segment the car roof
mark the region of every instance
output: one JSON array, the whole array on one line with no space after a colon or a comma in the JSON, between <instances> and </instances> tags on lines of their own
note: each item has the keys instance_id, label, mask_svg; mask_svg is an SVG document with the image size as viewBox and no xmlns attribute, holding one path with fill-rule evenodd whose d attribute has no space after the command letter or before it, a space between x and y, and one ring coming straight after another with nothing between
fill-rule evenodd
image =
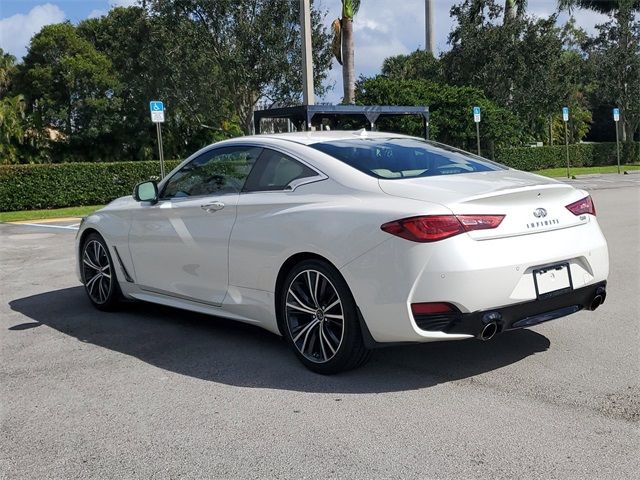
<instances>
[{"instance_id":1,"label":"car roof","mask_svg":"<svg viewBox=\"0 0 640 480\"><path fill-rule=\"evenodd\" d=\"M238 138L251 139L273 139L289 141L303 145L308 145L320 142L324 142L340 140L364 138L374 139L397 138L417 138L401 134L382 132L374 132L361 129L363 130L351 131L336 130L330 131L314 131L255 135Z\"/></svg>"}]
</instances>

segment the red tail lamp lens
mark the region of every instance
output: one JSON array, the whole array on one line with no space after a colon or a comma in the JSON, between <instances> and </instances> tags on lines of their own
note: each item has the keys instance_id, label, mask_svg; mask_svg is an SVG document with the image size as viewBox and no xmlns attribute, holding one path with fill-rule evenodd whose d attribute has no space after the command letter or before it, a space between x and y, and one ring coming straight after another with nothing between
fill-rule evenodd
<instances>
[{"instance_id":1,"label":"red tail lamp lens","mask_svg":"<svg viewBox=\"0 0 640 480\"><path fill-rule=\"evenodd\" d=\"M596 215L595 206L591 197L587 195L587 197L570 204L565 207L576 216L586 214Z\"/></svg>"},{"instance_id":2,"label":"red tail lamp lens","mask_svg":"<svg viewBox=\"0 0 640 480\"><path fill-rule=\"evenodd\" d=\"M432 303L417 303L411 304L412 313L415 315L430 315L447 313L451 313L456 311L454 307L447 303L437 302Z\"/></svg>"},{"instance_id":3,"label":"red tail lamp lens","mask_svg":"<svg viewBox=\"0 0 640 480\"><path fill-rule=\"evenodd\" d=\"M434 242L454 236L467 231L486 229L492 229L498 227L505 216L503 215L429 215L427 216L412 217L393 221L382 225L381 229L386 232L414 242Z\"/></svg>"}]
</instances>

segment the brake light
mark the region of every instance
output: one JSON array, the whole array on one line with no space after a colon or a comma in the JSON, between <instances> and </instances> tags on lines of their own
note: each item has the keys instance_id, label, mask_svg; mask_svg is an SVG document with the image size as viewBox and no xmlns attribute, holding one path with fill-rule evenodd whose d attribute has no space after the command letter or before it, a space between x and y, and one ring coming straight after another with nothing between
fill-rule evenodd
<instances>
[{"instance_id":1,"label":"brake light","mask_svg":"<svg viewBox=\"0 0 640 480\"><path fill-rule=\"evenodd\" d=\"M591 197L587 195L587 197L570 204L565 207L576 216L586 214L596 215L595 206Z\"/></svg>"},{"instance_id":2,"label":"brake light","mask_svg":"<svg viewBox=\"0 0 640 480\"><path fill-rule=\"evenodd\" d=\"M442 240L468 231L486 229L492 229L498 227L504 218L504 215L429 215L425 216L412 217L389 222L382 225L381 229L386 232L411 241L424 243Z\"/></svg>"}]
</instances>

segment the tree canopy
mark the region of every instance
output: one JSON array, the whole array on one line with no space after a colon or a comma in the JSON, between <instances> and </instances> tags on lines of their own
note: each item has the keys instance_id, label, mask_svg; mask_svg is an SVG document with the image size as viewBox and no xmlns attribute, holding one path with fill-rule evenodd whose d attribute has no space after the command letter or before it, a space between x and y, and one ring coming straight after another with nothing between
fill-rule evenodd
<instances>
[{"instance_id":1,"label":"tree canopy","mask_svg":"<svg viewBox=\"0 0 640 480\"><path fill-rule=\"evenodd\" d=\"M286 0L149 0L142 6L113 8L103 17L45 26L32 37L27 54L21 63L0 49L0 163L16 163L73 161L144 160L156 156L155 126L149 120L149 100L163 100L168 111L162 128L166 157L181 158L209 143L252 131L252 115L256 106L284 106L300 104L302 88L300 2ZM640 0L557 0L558 11L547 17L529 15L527 0L459 0L449 11L454 20L447 50L437 57L423 50L384 59L379 74L358 80L354 98L359 104L428 105L431 111L431 134L438 140L471 149L475 134L470 108L477 105L483 109L482 126L483 150L541 142L553 144L565 140L561 107L570 107L569 141L615 139L611 109L618 106L625 159L635 159L633 142L640 130ZM311 2L314 84L318 96L333 87L326 82L334 50L344 62L353 56L351 21L358 10L371 8L367 2L343 1L339 28L347 27L338 44L332 44L329 23L318 2ZM589 35L572 19L559 25L559 11L574 12L578 7L606 14L608 18ZM409 120L386 120L379 126L419 133L419 125ZM355 79L355 72L345 69L349 77Z\"/></svg>"},{"instance_id":2,"label":"tree canopy","mask_svg":"<svg viewBox=\"0 0 640 480\"><path fill-rule=\"evenodd\" d=\"M412 86L424 93L427 83L438 83L442 92L451 92L450 87L471 87L483 93L486 101L512 115L520 123L520 134L511 138L511 144L538 142L556 143L564 140L564 125L561 115L562 106L570 107L569 141L578 142L592 135L599 140L613 140L614 131L610 108L620 107L623 127L623 140L633 149L631 141L639 132L638 103L640 99L640 51L638 45L640 38L640 24L635 13L639 3L635 0L618 0L610 2L560 1L559 8L591 8L608 14L611 20L597 27L598 35L590 36L577 26L573 18L559 27L557 13L543 19L526 14L525 0L462 0L450 9L456 25L449 35L450 48L437 58L421 50L384 59L380 76L360 80L358 102L384 102L385 96L371 97L372 86L379 92L382 78L386 79L384 89L386 98L393 99L395 90L406 91L408 79L422 82ZM443 112L442 104L430 94L418 97L405 96L406 101L419 102L432 101L434 131L438 139L461 143L467 141L438 124L435 105ZM447 112L452 119L463 109L467 116L457 128L466 131L472 124L467 107L461 103ZM494 135L487 126L483 114L484 135ZM456 97L463 102L472 100L457 92ZM635 158L630 150L626 155L627 159Z\"/></svg>"},{"instance_id":3,"label":"tree canopy","mask_svg":"<svg viewBox=\"0 0 640 480\"><path fill-rule=\"evenodd\" d=\"M180 158L211 142L251 131L252 113L258 101L281 105L299 103L302 83L298 2L284 0L234 1L156 0L147 2L147 10L139 7L113 8L107 15L73 24L68 22L44 27L33 38L23 63L16 68L12 59L3 53L0 57L0 93L7 90L23 95L25 118L22 122L21 139L27 133L52 147L39 149L39 156L25 148L11 157L5 156L5 162L81 160L149 159L154 155L155 133L149 118L149 100L162 98L167 108L166 123L162 126L166 157ZM312 20L316 93L321 94L331 59L330 36L323 23L324 13L313 7Z\"/></svg>"}]
</instances>

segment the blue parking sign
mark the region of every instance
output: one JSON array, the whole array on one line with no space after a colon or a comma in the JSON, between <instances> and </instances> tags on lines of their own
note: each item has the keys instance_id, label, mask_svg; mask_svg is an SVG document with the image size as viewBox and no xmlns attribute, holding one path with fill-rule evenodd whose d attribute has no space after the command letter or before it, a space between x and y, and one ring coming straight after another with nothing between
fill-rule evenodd
<instances>
[{"instance_id":1,"label":"blue parking sign","mask_svg":"<svg viewBox=\"0 0 640 480\"><path fill-rule=\"evenodd\" d=\"M473 108L474 122L479 123L481 120L481 110L479 106L476 106L474 107Z\"/></svg>"},{"instance_id":2,"label":"blue parking sign","mask_svg":"<svg viewBox=\"0 0 640 480\"><path fill-rule=\"evenodd\" d=\"M155 123L162 123L165 121L164 116L164 105L162 101L151 101L150 104L151 120Z\"/></svg>"}]
</instances>

